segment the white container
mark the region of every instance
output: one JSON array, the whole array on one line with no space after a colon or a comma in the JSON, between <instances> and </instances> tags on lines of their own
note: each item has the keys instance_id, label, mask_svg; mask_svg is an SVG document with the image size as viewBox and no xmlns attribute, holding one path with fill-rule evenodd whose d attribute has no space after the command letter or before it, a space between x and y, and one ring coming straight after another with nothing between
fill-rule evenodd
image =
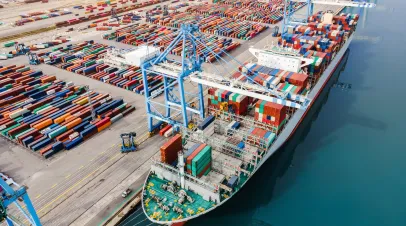
<instances>
[{"instance_id":1,"label":"white container","mask_svg":"<svg viewBox=\"0 0 406 226\"><path fill-rule=\"evenodd\" d=\"M14 119L20 116L25 113L29 112L29 110L25 109L22 109L18 110L9 115L10 119Z\"/></svg>"},{"instance_id":2,"label":"white container","mask_svg":"<svg viewBox=\"0 0 406 226\"><path fill-rule=\"evenodd\" d=\"M77 132L72 133L70 136L69 134L69 139L72 140L77 137L78 137L79 133Z\"/></svg>"},{"instance_id":3,"label":"white container","mask_svg":"<svg viewBox=\"0 0 406 226\"><path fill-rule=\"evenodd\" d=\"M169 130L164 133L164 137L168 138L170 136L173 134L173 127L169 129Z\"/></svg>"}]
</instances>

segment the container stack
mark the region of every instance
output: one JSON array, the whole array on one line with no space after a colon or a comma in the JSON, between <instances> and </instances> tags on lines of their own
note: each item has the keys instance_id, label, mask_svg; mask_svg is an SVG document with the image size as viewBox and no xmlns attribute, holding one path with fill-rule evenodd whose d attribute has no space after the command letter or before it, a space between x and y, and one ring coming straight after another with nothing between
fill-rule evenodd
<instances>
[{"instance_id":1,"label":"container stack","mask_svg":"<svg viewBox=\"0 0 406 226\"><path fill-rule=\"evenodd\" d=\"M178 29L172 28L168 28L156 25L150 24L136 24L120 29L110 34L105 34L102 38L109 40L115 40L126 44L130 44L135 46L144 45L147 43L150 45L157 46L161 47L161 51L162 50L166 49L175 38L178 34ZM219 38L218 36L210 35L205 35L206 45L214 51L214 52L219 53L222 51L229 52L239 46L241 44L239 42L235 42L231 39L223 38ZM211 51L201 46L197 46L197 54L202 57L205 62L214 62L216 58ZM178 45L172 50L171 54L178 55L180 56L182 52L182 44L178 42ZM186 45L191 45L191 43L187 42ZM187 58L189 53L189 52L185 54Z\"/></svg>"},{"instance_id":2,"label":"container stack","mask_svg":"<svg viewBox=\"0 0 406 226\"><path fill-rule=\"evenodd\" d=\"M143 83L142 72L140 68L133 66L123 69L115 68L103 63L100 56L106 52L109 46L101 44L95 43L92 41L86 41L84 42L70 45L63 47L56 48L51 52L42 52L38 54L41 60L49 64L71 72L79 74L125 89L129 90L138 94L144 95L144 87ZM158 95L162 93L163 80L163 76L152 76L148 75L149 87L150 95Z\"/></svg>"},{"instance_id":3,"label":"container stack","mask_svg":"<svg viewBox=\"0 0 406 226\"><path fill-rule=\"evenodd\" d=\"M97 120L92 120L91 113L91 109L88 102L88 95L84 87L78 86L58 80L53 76L44 75L41 71L34 71L29 67L22 65L18 66L14 65L8 66L0 66L0 73L3 78L0 82L0 134L18 143L47 158L64 149L69 150L86 140L93 135L105 129L126 115L136 109L126 103L121 99L113 100L110 95L93 92L89 93Z\"/></svg>"},{"instance_id":4,"label":"container stack","mask_svg":"<svg viewBox=\"0 0 406 226\"><path fill-rule=\"evenodd\" d=\"M210 172L212 163L212 147L205 144L196 144L191 147L184 155L184 157L186 161L186 169L187 173L198 178L203 177L201 176L206 175Z\"/></svg>"},{"instance_id":5,"label":"container stack","mask_svg":"<svg viewBox=\"0 0 406 226\"><path fill-rule=\"evenodd\" d=\"M201 31L209 34L227 36L225 37L237 38L245 40L249 40L257 35L269 27L259 24L253 24L248 22L242 21L237 22L233 19L222 17L215 15L211 15L200 19L199 23L201 24L200 29ZM192 24L196 23L196 14L191 13L187 12L175 12L161 18L157 17L151 21L153 23L171 27L179 28L183 24Z\"/></svg>"},{"instance_id":6,"label":"container stack","mask_svg":"<svg viewBox=\"0 0 406 226\"><path fill-rule=\"evenodd\" d=\"M163 162L172 165L177 160L178 156L178 152L182 150L182 138L180 134L178 134L173 137L160 148L161 160Z\"/></svg>"},{"instance_id":7,"label":"container stack","mask_svg":"<svg viewBox=\"0 0 406 226\"><path fill-rule=\"evenodd\" d=\"M215 109L221 109L227 112L229 112L238 115L247 115L248 111L249 99L248 97L243 95L226 91L219 89L213 88L209 88L208 93L208 106L211 107ZM226 109L222 108L226 107Z\"/></svg>"},{"instance_id":8,"label":"container stack","mask_svg":"<svg viewBox=\"0 0 406 226\"><path fill-rule=\"evenodd\" d=\"M33 22L35 21L42 20L54 17L62 16L65 15L72 14L72 12L68 11L62 11L54 9L47 11L46 13L45 11L39 12L35 12L31 13L23 14L20 15L22 19L15 21L15 25L20 26L24 25L27 23Z\"/></svg>"},{"instance_id":9,"label":"container stack","mask_svg":"<svg viewBox=\"0 0 406 226\"><path fill-rule=\"evenodd\" d=\"M297 25L293 30L294 34L285 34L278 38L278 44L285 47L290 47L300 51L298 52L308 58L313 58L314 62L307 67L309 75L311 75L313 84L323 72L326 66L331 60L334 55L339 51L344 42L345 37L350 36L354 30L359 17L357 14L342 14L333 17L333 24L322 24L321 20L324 12L318 12L309 18L310 23L306 26L302 25Z\"/></svg>"},{"instance_id":10,"label":"container stack","mask_svg":"<svg viewBox=\"0 0 406 226\"><path fill-rule=\"evenodd\" d=\"M111 16L111 10L106 10L102 9L104 10L95 14L92 14L88 16L78 17L73 19L55 23L56 28L57 27L63 27L81 23L86 22L91 20L95 20ZM169 0L149 0L145 2L140 3L136 3L136 0L131 1L134 3L127 6L115 7L116 9L116 13L119 14L148 6L168 1ZM94 9L92 5L91 9L87 10L88 13L93 12ZM119 2L122 4L128 3L126 2L128 1Z\"/></svg>"},{"instance_id":11,"label":"container stack","mask_svg":"<svg viewBox=\"0 0 406 226\"><path fill-rule=\"evenodd\" d=\"M203 120L204 121L200 123L197 128L207 137L209 137L213 135L214 133L214 123L215 117L212 115L209 116Z\"/></svg>"},{"instance_id":12,"label":"container stack","mask_svg":"<svg viewBox=\"0 0 406 226\"><path fill-rule=\"evenodd\" d=\"M307 74L291 72L283 70L271 68L253 63L245 63L243 67L239 67L239 71L246 74L257 83L268 88L276 87L279 91L284 92L289 92L293 94L301 94L305 90L308 85L309 80L309 76ZM240 73L234 73L233 77L244 81L248 79Z\"/></svg>"},{"instance_id":13,"label":"container stack","mask_svg":"<svg viewBox=\"0 0 406 226\"><path fill-rule=\"evenodd\" d=\"M249 133L245 140L247 142L252 145L258 146L264 148L269 149L269 148L275 139L276 138L276 134L272 132L259 128L251 128L249 131Z\"/></svg>"},{"instance_id":14,"label":"container stack","mask_svg":"<svg viewBox=\"0 0 406 226\"><path fill-rule=\"evenodd\" d=\"M256 103L255 108L255 114L254 118L255 120L266 124L271 125L276 128L277 132L286 122L286 106L262 100L260 100Z\"/></svg>"},{"instance_id":15,"label":"container stack","mask_svg":"<svg viewBox=\"0 0 406 226\"><path fill-rule=\"evenodd\" d=\"M212 1L217 4L206 5L202 5L192 6L187 9L187 12L191 12L206 16L211 15L218 15L222 17L226 17L231 18L235 20L246 21L251 21L263 23L274 24L282 20L283 18L283 9L284 5L282 0L277 0L267 3L255 1L223 1ZM305 3L291 3L291 7L292 11L296 11L305 5Z\"/></svg>"}]
</instances>

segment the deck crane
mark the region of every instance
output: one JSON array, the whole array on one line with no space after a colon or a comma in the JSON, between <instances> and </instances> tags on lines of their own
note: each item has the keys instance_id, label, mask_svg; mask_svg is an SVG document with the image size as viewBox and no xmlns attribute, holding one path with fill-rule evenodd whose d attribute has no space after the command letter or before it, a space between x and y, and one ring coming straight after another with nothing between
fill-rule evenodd
<instances>
[{"instance_id":1,"label":"deck crane","mask_svg":"<svg viewBox=\"0 0 406 226\"><path fill-rule=\"evenodd\" d=\"M359 0L353 0L355 1L349 0L285 0L284 9L284 16L282 26L282 33L286 33L289 27L292 27L296 25L306 25L310 16L313 15L314 5L315 4L331 5L338 6L348 7L369 8L373 8L377 4ZM307 7L306 14L304 15L300 15L291 10L290 7L292 3L297 3L302 2L307 3L305 7Z\"/></svg>"},{"instance_id":2,"label":"deck crane","mask_svg":"<svg viewBox=\"0 0 406 226\"><path fill-rule=\"evenodd\" d=\"M177 36L161 54L147 61L141 65L144 84L144 94L146 102L146 107L148 118L149 131L151 132L160 127L163 121L170 124L177 130L180 126L187 127L189 123L188 116L188 112L198 114L202 119L204 116L204 109L203 88L201 84L197 85L196 90L187 93L184 88L185 81L191 74L202 71L203 57L197 54L197 48L198 44L196 40L201 40L202 38L197 25L191 24L186 25L182 25ZM153 101L154 95L150 90L147 75L163 76L163 90L165 102L163 104ZM180 46L182 47L181 58L180 62L173 59L169 59L168 56L173 50ZM194 104L187 102L187 97L194 98ZM154 124L154 119L160 121Z\"/></svg>"},{"instance_id":3,"label":"deck crane","mask_svg":"<svg viewBox=\"0 0 406 226\"><path fill-rule=\"evenodd\" d=\"M20 225L19 221L10 215L7 214L7 209L13 202L22 213L31 225L36 226L41 226L39 218L35 210L27 193L26 187L19 185L10 178L4 174L0 173L0 222L5 220L9 226ZM20 205L18 201L23 201L25 204L25 208Z\"/></svg>"}]
</instances>

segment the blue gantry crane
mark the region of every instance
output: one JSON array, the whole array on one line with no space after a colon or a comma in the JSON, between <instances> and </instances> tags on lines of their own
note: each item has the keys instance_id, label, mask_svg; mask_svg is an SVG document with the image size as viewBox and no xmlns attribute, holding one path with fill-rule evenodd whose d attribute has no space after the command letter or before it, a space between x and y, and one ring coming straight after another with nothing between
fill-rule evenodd
<instances>
[{"instance_id":1,"label":"blue gantry crane","mask_svg":"<svg viewBox=\"0 0 406 226\"><path fill-rule=\"evenodd\" d=\"M187 78L192 74L202 70L203 57L198 55L196 50L198 45L197 40L201 39L199 30L197 25L191 24L182 25L178 35L162 53L155 57L145 62L142 66L142 72L144 84L144 92L146 103L146 107L148 119L149 131L151 132L160 127L163 121L170 124L176 129L180 126L187 127L189 122L188 112L194 113L204 119L204 108L203 89L201 84L196 85L196 92L186 92L184 88L184 84ZM150 89L150 83L147 76L163 76L163 91L165 100L163 104L154 100L156 92ZM181 60L171 59L168 56L175 47L178 47L179 43L183 46ZM155 119L159 122L154 123Z\"/></svg>"},{"instance_id":2,"label":"blue gantry crane","mask_svg":"<svg viewBox=\"0 0 406 226\"><path fill-rule=\"evenodd\" d=\"M5 220L9 226L20 225L19 220L18 220L7 213L7 209L11 204L15 204L19 210L31 225L36 226L41 226L40 220L28 195L26 186L21 186L16 183L10 178L4 174L0 173L0 222ZM24 202L25 206L26 207L22 207L19 202Z\"/></svg>"}]
</instances>

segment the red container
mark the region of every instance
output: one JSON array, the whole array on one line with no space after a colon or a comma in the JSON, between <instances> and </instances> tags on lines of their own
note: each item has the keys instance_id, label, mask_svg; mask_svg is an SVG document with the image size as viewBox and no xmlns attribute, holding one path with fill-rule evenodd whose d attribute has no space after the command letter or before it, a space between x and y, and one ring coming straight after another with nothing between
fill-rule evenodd
<instances>
[{"instance_id":1,"label":"red container","mask_svg":"<svg viewBox=\"0 0 406 226\"><path fill-rule=\"evenodd\" d=\"M168 125L164 127L164 128L159 131L160 136L163 136L165 133L166 132L171 128L172 128L172 126L168 124Z\"/></svg>"},{"instance_id":2,"label":"red container","mask_svg":"<svg viewBox=\"0 0 406 226\"><path fill-rule=\"evenodd\" d=\"M180 134L178 134L173 137L160 148L161 156L161 161L166 163L171 164L177 159L177 154L181 149L182 151L182 139Z\"/></svg>"}]
</instances>

